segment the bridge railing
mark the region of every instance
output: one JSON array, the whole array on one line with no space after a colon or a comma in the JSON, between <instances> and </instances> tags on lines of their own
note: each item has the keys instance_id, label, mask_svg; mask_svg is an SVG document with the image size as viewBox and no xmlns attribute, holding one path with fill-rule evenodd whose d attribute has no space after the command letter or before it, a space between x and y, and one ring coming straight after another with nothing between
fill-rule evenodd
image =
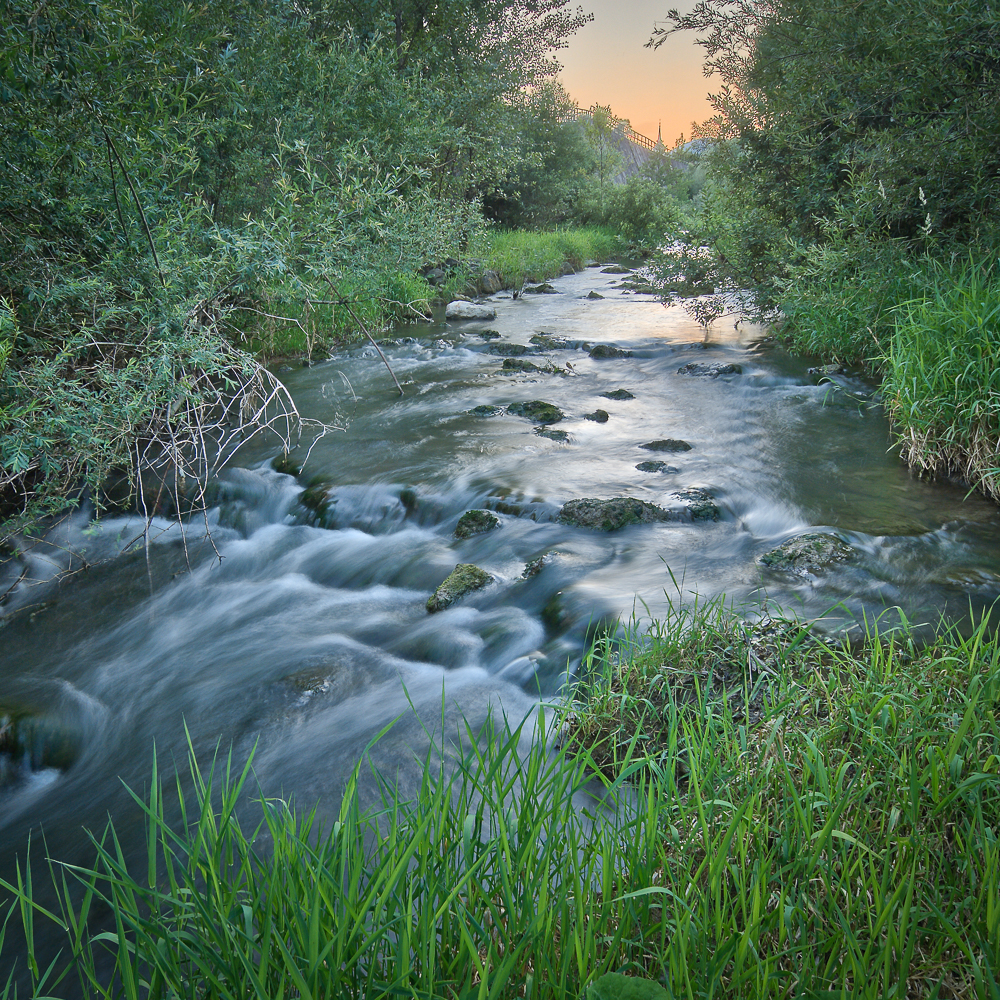
<instances>
[{"instance_id":1,"label":"bridge railing","mask_svg":"<svg viewBox=\"0 0 1000 1000\"><path fill-rule=\"evenodd\" d=\"M657 144L654 140L635 131L626 119L620 119L611 115L609 121L614 131L635 144L649 150L655 149ZM600 108L593 104L590 108L584 109L576 106L561 120L566 121L574 121L583 118L593 118L594 113L599 110L605 113L607 109Z\"/></svg>"}]
</instances>

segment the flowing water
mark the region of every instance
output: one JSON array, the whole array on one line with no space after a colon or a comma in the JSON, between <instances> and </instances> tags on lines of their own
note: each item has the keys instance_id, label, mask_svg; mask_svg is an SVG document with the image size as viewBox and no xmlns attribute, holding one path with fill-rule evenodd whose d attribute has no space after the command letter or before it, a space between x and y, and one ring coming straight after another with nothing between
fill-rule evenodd
<instances>
[{"instance_id":1,"label":"flowing water","mask_svg":"<svg viewBox=\"0 0 1000 1000\"><path fill-rule=\"evenodd\" d=\"M378 749L379 766L396 768L404 788L427 736L421 725L481 724L491 706L519 718L578 665L588 632L613 620L660 615L671 601L720 595L755 608L778 606L835 624L897 606L912 620L956 619L990 606L1000 592L1000 517L995 506L955 486L914 479L890 449L890 431L871 386L854 377L807 375L807 363L753 340L757 332L720 319L710 339L683 311L616 287L619 277L593 268L555 281L558 294L497 297L495 321L438 322L396 330L384 349L405 393L400 398L373 347L357 347L310 367L286 366L279 371L304 416L343 427L316 441L298 478L274 471L274 446L256 445L219 479L208 526L155 520L146 552L140 522L122 518L90 524L82 512L0 575L0 704L24 712L18 754L0 755L0 875L8 878L32 831L44 830L51 856L84 861L91 854L80 828L100 831L109 812L130 850L137 848L142 821L123 784L141 790L149 777L155 743L161 764L184 763L187 732L204 762L218 744L244 757L256 743L255 771L263 791L335 811L344 779L373 735L402 715ZM636 497L679 512L677 519L605 532L562 524L555 516L571 498ZM758 558L789 538L812 528L836 534L853 554L821 571L791 575L768 570ZM494 582L434 615L426 600L458 563L476 563ZM526 417L470 413L534 399L560 408L565 441L542 436ZM693 487L709 490L721 514L716 521L691 521L676 493ZM454 529L465 510L497 510L499 529L459 540ZM657 455L639 445L666 438L687 441L689 451ZM678 372L691 363L740 367L717 377ZM592 358L588 347L611 344L632 356ZM537 369L506 371L499 351ZM663 459L666 470L640 471L637 464ZM541 572L524 578L525 565L540 556ZM634 398L612 399L602 394L624 389ZM585 419L601 409L607 422Z\"/></svg>"}]
</instances>

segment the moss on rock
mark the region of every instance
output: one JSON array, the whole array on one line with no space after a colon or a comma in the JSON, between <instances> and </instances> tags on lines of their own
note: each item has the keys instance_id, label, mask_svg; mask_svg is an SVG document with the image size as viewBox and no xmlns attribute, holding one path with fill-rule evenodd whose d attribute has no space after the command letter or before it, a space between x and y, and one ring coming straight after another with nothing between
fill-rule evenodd
<instances>
[{"instance_id":1,"label":"moss on rock","mask_svg":"<svg viewBox=\"0 0 1000 1000\"><path fill-rule=\"evenodd\" d=\"M569 501L561 509L557 521L574 526L606 531L614 531L634 523L649 523L666 521L674 519L675 515L649 502L629 497L619 497L608 499L583 498Z\"/></svg>"},{"instance_id":2,"label":"moss on rock","mask_svg":"<svg viewBox=\"0 0 1000 1000\"><path fill-rule=\"evenodd\" d=\"M471 593L485 587L494 580L490 574L473 564L457 564L454 570L437 588L426 603L428 613L435 613L442 610Z\"/></svg>"},{"instance_id":3,"label":"moss on rock","mask_svg":"<svg viewBox=\"0 0 1000 1000\"><path fill-rule=\"evenodd\" d=\"M500 527L501 521L492 511L478 509L468 511L462 515L458 522L455 532L456 537L462 539L478 534L485 533Z\"/></svg>"}]
</instances>

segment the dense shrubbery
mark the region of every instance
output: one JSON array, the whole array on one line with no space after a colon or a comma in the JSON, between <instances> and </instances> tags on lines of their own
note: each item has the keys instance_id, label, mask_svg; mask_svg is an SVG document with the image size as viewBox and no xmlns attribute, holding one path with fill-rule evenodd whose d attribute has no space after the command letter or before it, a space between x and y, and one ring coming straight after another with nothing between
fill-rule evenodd
<instances>
[{"instance_id":1,"label":"dense shrubbery","mask_svg":"<svg viewBox=\"0 0 1000 1000\"><path fill-rule=\"evenodd\" d=\"M219 0L199 7L58 0L40 5L11 0L0 24L0 236L3 366L0 370L0 520L50 509L83 485L96 492L108 473L169 453L170 468L183 458L175 442L197 438L197 423L241 386L244 419L276 388L248 353L303 351L356 325L344 303L365 322L422 312L431 289L416 273L422 263L460 255L483 224L476 196L510 174L518 155L508 138L531 111L527 95L553 71L550 50L587 18L560 0L473 3L399 4L389 21L379 3L249 4Z\"/></svg>"},{"instance_id":2,"label":"dense shrubbery","mask_svg":"<svg viewBox=\"0 0 1000 1000\"><path fill-rule=\"evenodd\" d=\"M900 303L926 298L926 309L939 314L943 303L964 300L966 282L952 260L995 260L1000 172L995 136L1000 126L1000 12L975 0L858 5L844 0L818 5L800 0L704 0L689 14L672 13L666 30L692 29L700 33L710 69L719 73L725 86L713 99L717 115L704 129L712 147L713 181L703 197L704 210L689 233L687 250L662 264L663 283L680 289L703 283L723 291L743 290L742 308L761 317L784 316L781 335L801 350L866 362L879 371L891 355L896 366L913 340L898 324ZM933 450L905 449L922 469L960 471L977 484L990 474L982 441L971 454L930 462ZM914 406L895 409L904 440L924 433L907 423ZM986 380L975 391L991 399L992 385Z\"/></svg>"}]
</instances>

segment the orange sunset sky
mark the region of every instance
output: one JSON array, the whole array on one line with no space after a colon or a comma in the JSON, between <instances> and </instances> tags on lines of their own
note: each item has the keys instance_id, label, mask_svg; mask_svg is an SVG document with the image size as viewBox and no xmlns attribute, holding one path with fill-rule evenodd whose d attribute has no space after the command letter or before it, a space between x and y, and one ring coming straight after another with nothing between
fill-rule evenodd
<instances>
[{"instance_id":1,"label":"orange sunset sky","mask_svg":"<svg viewBox=\"0 0 1000 1000\"><path fill-rule=\"evenodd\" d=\"M564 67L559 78L581 108L597 103L610 104L614 115L629 119L635 130L655 140L660 120L665 144L671 147L682 132L689 139L692 121L708 119L712 111L705 97L710 89L718 89L719 81L707 79L702 72L702 50L695 44L692 32L670 37L658 50L644 48L656 21L672 6L684 11L692 9L695 0L582 0L583 9L594 14L594 20L569 39L569 47L555 54Z\"/></svg>"}]
</instances>

